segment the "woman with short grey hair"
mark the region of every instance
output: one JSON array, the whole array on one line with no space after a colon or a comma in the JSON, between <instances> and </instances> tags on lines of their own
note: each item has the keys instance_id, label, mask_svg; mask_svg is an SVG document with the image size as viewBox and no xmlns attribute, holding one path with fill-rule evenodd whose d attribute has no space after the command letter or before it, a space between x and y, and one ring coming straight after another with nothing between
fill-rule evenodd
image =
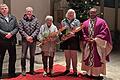
<instances>
[{"instance_id":1,"label":"woman with short grey hair","mask_svg":"<svg viewBox=\"0 0 120 80\"><path fill-rule=\"evenodd\" d=\"M38 38L41 43L42 56L43 66L44 69L43 76L47 76L47 74L50 74L51 77L53 74L53 67L54 55L56 50L55 49L56 41L54 37L56 36L51 36L50 39L46 40L44 39L48 38L48 37L51 33L59 31L57 29L57 28L53 23L53 17L48 15L49 16L46 16L45 20L45 24L42 25L40 29L40 34L39 32ZM48 67L48 62L47 64L48 60L49 58L49 73L47 69Z\"/></svg>"}]
</instances>

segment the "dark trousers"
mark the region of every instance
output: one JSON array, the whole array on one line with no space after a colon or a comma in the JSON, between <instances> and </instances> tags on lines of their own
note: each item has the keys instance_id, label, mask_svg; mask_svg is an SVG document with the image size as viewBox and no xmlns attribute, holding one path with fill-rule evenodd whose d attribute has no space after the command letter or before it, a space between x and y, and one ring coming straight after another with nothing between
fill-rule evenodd
<instances>
[{"instance_id":1,"label":"dark trousers","mask_svg":"<svg viewBox=\"0 0 120 80\"><path fill-rule=\"evenodd\" d=\"M8 50L9 56L9 64L8 71L9 75L15 74L15 69L16 55L16 45L12 43L1 43L0 46L0 76L2 76L2 72L3 62L6 51L7 50Z\"/></svg>"},{"instance_id":2,"label":"dark trousers","mask_svg":"<svg viewBox=\"0 0 120 80\"><path fill-rule=\"evenodd\" d=\"M44 56L44 54L42 54L43 67L45 71L46 69L47 71L48 65L47 61L48 63L48 58L49 60L49 70L52 70L53 68L53 63L54 57L48 56Z\"/></svg>"},{"instance_id":3,"label":"dark trousers","mask_svg":"<svg viewBox=\"0 0 120 80\"><path fill-rule=\"evenodd\" d=\"M36 46L36 42L30 43L26 41L23 41L22 44L22 51L21 62L22 70L26 70L26 61L27 51L29 47L30 53L30 71L34 71L34 58Z\"/></svg>"}]
</instances>

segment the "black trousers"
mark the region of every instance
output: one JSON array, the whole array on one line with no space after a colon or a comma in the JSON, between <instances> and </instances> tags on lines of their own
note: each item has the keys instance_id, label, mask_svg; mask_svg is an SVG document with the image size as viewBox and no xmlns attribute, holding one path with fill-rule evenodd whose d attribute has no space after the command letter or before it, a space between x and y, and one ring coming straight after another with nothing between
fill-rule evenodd
<instances>
[{"instance_id":1,"label":"black trousers","mask_svg":"<svg viewBox=\"0 0 120 80\"><path fill-rule=\"evenodd\" d=\"M22 51L21 62L22 70L26 70L26 61L27 51L29 47L30 53L30 71L33 71L34 69L34 58L36 46L36 42L30 43L26 41L23 41L22 44Z\"/></svg>"},{"instance_id":2,"label":"black trousers","mask_svg":"<svg viewBox=\"0 0 120 80\"><path fill-rule=\"evenodd\" d=\"M15 74L15 69L16 55L16 45L13 43L1 43L0 46L0 76L2 76L2 72L3 62L6 51L7 50L8 50L9 56L9 64L8 71L9 75Z\"/></svg>"},{"instance_id":3,"label":"black trousers","mask_svg":"<svg viewBox=\"0 0 120 80\"><path fill-rule=\"evenodd\" d=\"M48 56L44 56L44 52L42 55L43 66L44 70L47 70L48 66L48 58L49 60L49 70L52 70L53 68L53 63L54 57Z\"/></svg>"}]
</instances>

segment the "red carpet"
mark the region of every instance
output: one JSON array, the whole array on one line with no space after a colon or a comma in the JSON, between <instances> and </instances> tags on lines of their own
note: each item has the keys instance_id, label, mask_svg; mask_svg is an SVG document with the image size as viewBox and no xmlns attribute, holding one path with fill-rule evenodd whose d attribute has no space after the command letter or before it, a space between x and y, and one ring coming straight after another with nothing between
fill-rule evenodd
<instances>
[{"instance_id":1,"label":"red carpet","mask_svg":"<svg viewBox=\"0 0 120 80\"><path fill-rule=\"evenodd\" d=\"M65 67L60 65L54 65L54 70L55 74L54 77L43 77L42 72L43 74L43 69L36 70L37 74L33 75L27 74L26 76L22 76L21 74L18 76L14 78L4 79L2 80L90 80L92 79L85 78L80 75L78 75L80 76L76 78L71 76L66 76L68 75L64 76L59 76L59 74L65 71Z\"/></svg>"}]
</instances>

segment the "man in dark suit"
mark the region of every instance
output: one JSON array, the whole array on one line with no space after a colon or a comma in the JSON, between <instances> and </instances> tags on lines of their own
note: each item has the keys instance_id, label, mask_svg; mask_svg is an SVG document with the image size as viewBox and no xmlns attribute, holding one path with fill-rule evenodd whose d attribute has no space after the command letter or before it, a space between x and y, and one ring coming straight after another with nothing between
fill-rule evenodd
<instances>
[{"instance_id":1,"label":"man in dark suit","mask_svg":"<svg viewBox=\"0 0 120 80\"><path fill-rule=\"evenodd\" d=\"M10 77L14 77L15 75L15 69L16 55L16 34L18 31L18 27L16 17L10 14L9 13L9 9L7 5L5 4L1 4L0 7L0 14L1 12L0 17L0 77L2 77L2 70L3 62L6 50L8 50L9 56L9 65L8 74Z\"/></svg>"}]
</instances>

